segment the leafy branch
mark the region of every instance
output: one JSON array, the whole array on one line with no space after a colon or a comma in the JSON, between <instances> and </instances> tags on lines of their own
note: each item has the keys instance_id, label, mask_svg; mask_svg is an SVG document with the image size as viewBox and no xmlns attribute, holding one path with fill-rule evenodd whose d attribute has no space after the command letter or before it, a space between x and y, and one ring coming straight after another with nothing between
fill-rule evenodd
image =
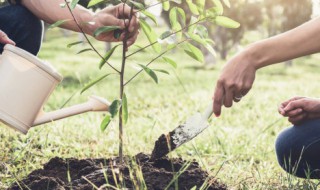
<instances>
[{"instance_id":1,"label":"leafy branch","mask_svg":"<svg viewBox=\"0 0 320 190\"><path fill-rule=\"evenodd\" d=\"M192 26L198 24L207 19L208 19L208 17L204 17L206 18L203 18L199 20L198 21L188 25L184 27L179 30L173 32L169 34L162 38L160 39L162 40L166 39L180 32L182 32L186 29L187 29ZM158 39L157 41L155 41L147 45L132 53L126 56L126 58L130 57L136 54L137 53L138 53L156 44L160 42L159 41Z\"/></svg>"},{"instance_id":2,"label":"leafy branch","mask_svg":"<svg viewBox=\"0 0 320 190\"><path fill-rule=\"evenodd\" d=\"M172 50L174 48L187 41L191 39L186 39L176 44L175 47L168 49L164 51L160 54L154 58L149 62L147 63L149 64L144 65L147 67L148 66L161 57L165 54ZM139 70L133 77L131 77L124 85L126 86L128 84L141 73L144 69Z\"/></svg>"}]
</instances>

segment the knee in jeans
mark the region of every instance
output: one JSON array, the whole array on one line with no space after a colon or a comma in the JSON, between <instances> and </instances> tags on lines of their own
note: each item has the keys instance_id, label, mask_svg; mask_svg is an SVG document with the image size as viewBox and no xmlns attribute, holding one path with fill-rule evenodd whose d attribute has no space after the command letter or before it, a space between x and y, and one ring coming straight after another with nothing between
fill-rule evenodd
<instances>
[{"instance_id":1,"label":"knee in jeans","mask_svg":"<svg viewBox=\"0 0 320 190\"><path fill-rule=\"evenodd\" d=\"M301 159L302 152L302 148L294 145L293 141L290 140L295 138L293 136L297 135L293 127L285 130L281 132L277 138L275 145L276 152L279 165L286 171L289 173L296 175L297 167L299 166L299 162Z\"/></svg>"}]
</instances>

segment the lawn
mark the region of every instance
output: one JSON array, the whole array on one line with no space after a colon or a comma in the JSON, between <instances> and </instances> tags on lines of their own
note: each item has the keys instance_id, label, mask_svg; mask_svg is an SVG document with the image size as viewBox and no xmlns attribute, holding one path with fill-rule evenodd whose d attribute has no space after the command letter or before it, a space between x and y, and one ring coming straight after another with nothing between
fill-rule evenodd
<instances>
[{"instance_id":1,"label":"lawn","mask_svg":"<svg viewBox=\"0 0 320 190\"><path fill-rule=\"evenodd\" d=\"M193 140L173 152L170 156L175 157L180 156L188 160L194 159L201 163L202 167L231 189L317 189L316 185L319 181L302 180L289 176L278 166L275 154L274 143L278 132L291 125L277 113L277 105L283 101L296 95L317 97L320 92L318 86L320 66L320 55L315 55L295 60L293 67L287 68L282 64L275 65L258 71L254 86L250 93L238 104L231 109L223 109L223 114L218 118L212 117L210 121L210 128ZM165 69L169 71L171 75L159 74L159 84L155 84L150 77L143 73L127 86L127 93L129 112L129 120L125 128L125 154L134 155L140 152L151 153L155 140L163 133L168 132L179 125L189 116L198 111L203 111L211 99L216 80L225 61L221 61L212 69L203 69L202 64L194 61L185 55L179 49L166 55L178 62L178 69L175 70L163 61L155 62L151 67ZM105 117L103 113L87 113L30 129L28 135L23 135L3 125L0 125L0 189L6 188L13 182L24 177L34 170L39 168L53 157L98 158L105 158L117 155L118 147L118 132L116 122L111 123L105 132L101 132L100 127L101 120ZM86 101L87 97L93 94L104 97L111 101L118 98L118 75L112 75L82 94L78 92L91 80L112 71L106 68L99 70L98 65L100 59L92 52L76 53L87 46L75 46L67 49L67 44L77 41L78 36L73 34L67 38L63 37L57 29L49 32L46 41L42 47L39 57L52 63L64 77L64 81L55 90L45 107L48 111L58 109L67 101L69 97L76 93L67 106ZM148 51L130 58L127 68L127 80L136 72L137 64L145 64L155 55ZM120 67L120 51L109 61ZM103 53L104 43L95 43L99 50ZM145 38L141 35L138 44L146 44Z\"/></svg>"}]
</instances>

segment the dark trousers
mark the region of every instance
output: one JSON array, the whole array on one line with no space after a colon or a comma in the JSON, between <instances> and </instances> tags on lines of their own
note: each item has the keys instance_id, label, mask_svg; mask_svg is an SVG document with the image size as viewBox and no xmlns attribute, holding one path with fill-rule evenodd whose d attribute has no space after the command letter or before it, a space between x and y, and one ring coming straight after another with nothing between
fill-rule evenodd
<instances>
[{"instance_id":1,"label":"dark trousers","mask_svg":"<svg viewBox=\"0 0 320 190\"><path fill-rule=\"evenodd\" d=\"M305 122L300 125L295 126L285 129L278 137L276 141L276 150L278 161L281 167L286 171L296 176L304 178L316 179L320 179L320 119Z\"/></svg>"},{"instance_id":2,"label":"dark trousers","mask_svg":"<svg viewBox=\"0 0 320 190\"><path fill-rule=\"evenodd\" d=\"M35 55L39 52L42 40L43 26L42 22L27 9L20 5L14 5L10 6L0 7L0 29L6 33L12 41L13 40L16 44L16 46L21 48ZM4 44L0 44L0 54L3 50Z\"/></svg>"}]
</instances>

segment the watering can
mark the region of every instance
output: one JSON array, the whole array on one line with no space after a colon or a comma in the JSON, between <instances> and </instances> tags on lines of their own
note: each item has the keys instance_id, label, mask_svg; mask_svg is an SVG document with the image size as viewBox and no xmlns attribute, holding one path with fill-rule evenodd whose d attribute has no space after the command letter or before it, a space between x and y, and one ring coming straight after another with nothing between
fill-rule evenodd
<instances>
[{"instance_id":1,"label":"watering can","mask_svg":"<svg viewBox=\"0 0 320 190\"><path fill-rule=\"evenodd\" d=\"M47 113L43 112L43 107L49 97L58 83L62 82L62 76L47 62L43 61L26 51L12 45L6 44L3 52L0 56L0 121L16 130L26 134L31 127L50 122L89 111L108 111L110 103L106 100L100 97L95 96L91 96L87 102Z\"/></svg>"}]
</instances>

